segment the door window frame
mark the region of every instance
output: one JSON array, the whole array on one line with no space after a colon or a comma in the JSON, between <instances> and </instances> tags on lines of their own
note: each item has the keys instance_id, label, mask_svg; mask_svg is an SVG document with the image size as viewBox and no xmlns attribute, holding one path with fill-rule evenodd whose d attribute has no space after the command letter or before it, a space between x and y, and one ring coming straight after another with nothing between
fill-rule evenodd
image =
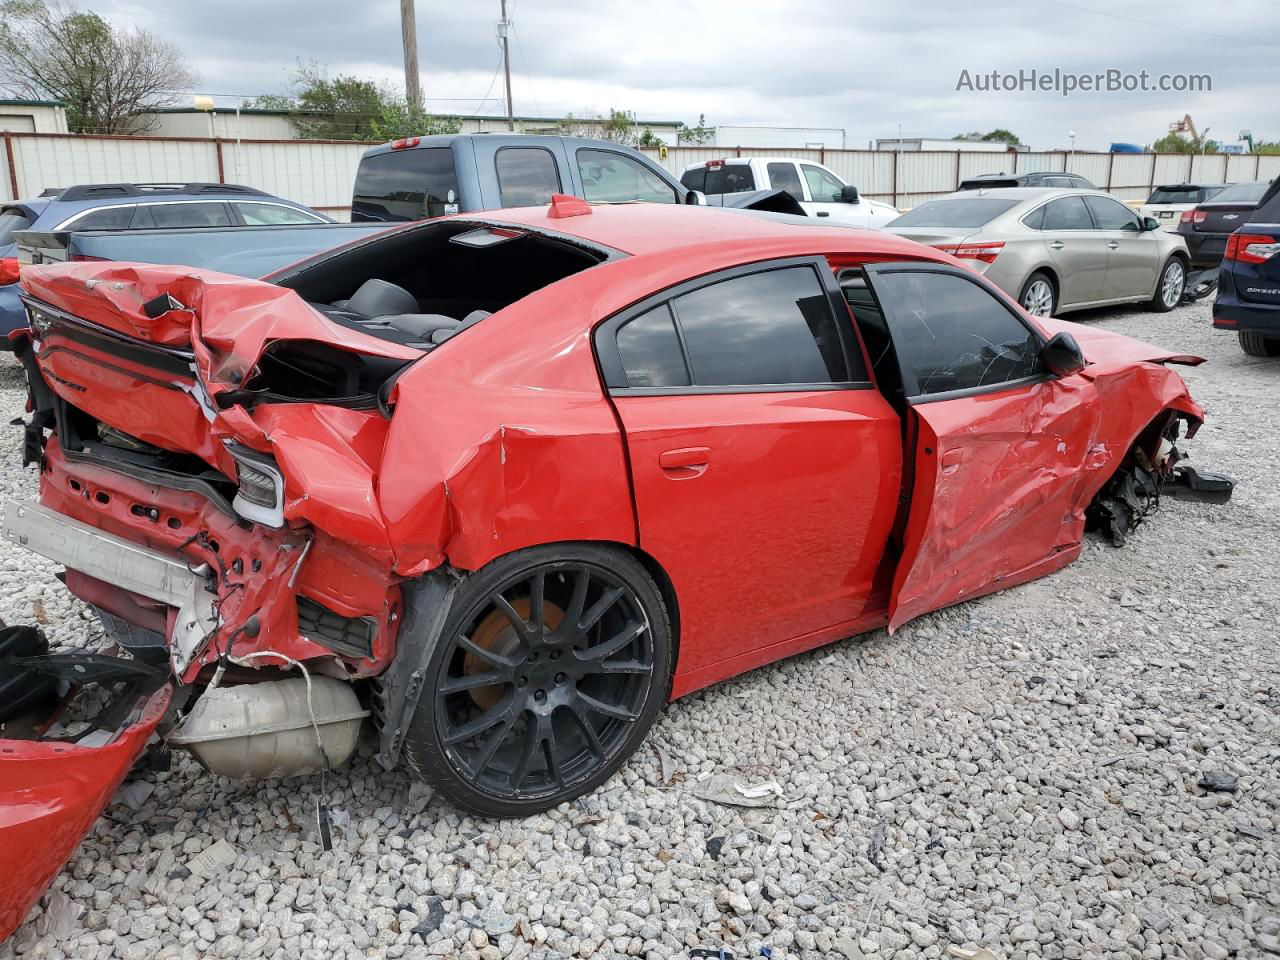
<instances>
[{"instance_id":1,"label":"door window frame","mask_svg":"<svg viewBox=\"0 0 1280 960\"><path fill-rule=\"evenodd\" d=\"M897 261L862 265L868 288L885 320L898 362L906 403L910 406L994 393L1058 379L1048 368L1034 375L1002 382L921 395L914 371L908 369L895 336L889 313L885 311L875 280L877 275L901 273L933 273L956 277L977 287L984 292L1019 324L1033 335L1040 350L1049 339L1042 330L1022 316L1000 291L966 268L958 268L943 264L919 261Z\"/></svg>"},{"instance_id":2,"label":"door window frame","mask_svg":"<svg viewBox=\"0 0 1280 960\"><path fill-rule=\"evenodd\" d=\"M593 343L603 383L610 397L782 393L874 389L870 371L866 369L865 353L850 310L826 256L814 255L771 260L732 267L679 283L654 293L601 321L593 331ZM662 304L668 304L687 369L692 373L677 310L671 302L679 297L725 281L755 274L802 266L811 268L827 297L848 373L853 377L862 371L866 379L837 382L727 385L697 385L658 387L631 387L617 344L617 330L629 321Z\"/></svg>"},{"instance_id":3,"label":"door window frame","mask_svg":"<svg viewBox=\"0 0 1280 960\"><path fill-rule=\"evenodd\" d=\"M502 175L499 166L499 162L502 154L507 151L543 151L551 161L552 170L555 175L556 188L552 191L552 195L564 193L562 177L559 163L555 155L548 147L537 144L518 144L499 147L495 152L493 157L494 175L498 190L499 202L506 207L506 203L502 195L503 191ZM543 204L532 204L527 206L540 206Z\"/></svg>"},{"instance_id":4,"label":"door window frame","mask_svg":"<svg viewBox=\"0 0 1280 960\"><path fill-rule=\"evenodd\" d=\"M586 151L612 155L628 161L644 169L662 183L666 188L671 190L673 198L670 203L677 205L684 203L684 195L688 188L680 181L676 181L677 186L673 186L666 171L662 171L665 176L659 175L658 170L644 162L643 155L639 158L624 152L603 146L581 145L573 149L573 172L582 187L582 194L585 199L586 186L582 179L582 170L580 156L581 152ZM603 203L626 203L641 202L666 204L667 200L655 201L643 201L638 199L629 201L587 201Z\"/></svg>"}]
</instances>

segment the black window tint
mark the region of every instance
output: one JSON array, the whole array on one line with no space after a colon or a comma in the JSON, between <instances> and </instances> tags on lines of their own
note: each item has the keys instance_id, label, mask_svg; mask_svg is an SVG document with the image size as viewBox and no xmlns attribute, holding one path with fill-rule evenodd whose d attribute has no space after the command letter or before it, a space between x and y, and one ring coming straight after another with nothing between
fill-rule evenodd
<instances>
[{"instance_id":1,"label":"black window tint","mask_svg":"<svg viewBox=\"0 0 1280 960\"><path fill-rule=\"evenodd\" d=\"M233 222L226 204L217 202L203 203L174 203L140 204L132 220L131 227L136 229L153 228L177 228L230 226Z\"/></svg>"},{"instance_id":2,"label":"black window tint","mask_svg":"<svg viewBox=\"0 0 1280 960\"><path fill-rule=\"evenodd\" d=\"M796 266L726 279L677 298L672 301L688 353L694 382L700 386L790 384L817 384L850 381L843 350L828 296L812 267Z\"/></svg>"},{"instance_id":3,"label":"black window tint","mask_svg":"<svg viewBox=\"0 0 1280 960\"><path fill-rule=\"evenodd\" d=\"M28 229L31 222L21 209L15 208L0 210L0 247L12 242L12 234L16 231Z\"/></svg>"},{"instance_id":4,"label":"black window tint","mask_svg":"<svg viewBox=\"0 0 1280 960\"><path fill-rule=\"evenodd\" d=\"M1027 215L1022 219L1022 223L1029 228L1035 230L1039 230L1043 228L1045 206L1040 206Z\"/></svg>"},{"instance_id":5,"label":"black window tint","mask_svg":"<svg viewBox=\"0 0 1280 960\"><path fill-rule=\"evenodd\" d=\"M770 182L771 188L777 190L785 190L797 199L803 199L803 194L800 179L794 163L776 162L767 164L767 170Z\"/></svg>"},{"instance_id":6,"label":"black window tint","mask_svg":"<svg viewBox=\"0 0 1280 960\"><path fill-rule=\"evenodd\" d=\"M458 187L452 150L446 147L405 149L363 158L359 164L354 187L352 206L352 221L396 222L413 221L458 212Z\"/></svg>"},{"instance_id":7,"label":"black window tint","mask_svg":"<svg viewBox=\"0 0 1280 960\"><path fill-rule=\"evenodd\" d=\"M1126 205L1118 201L1103 197L1089 196L1084 199L1092 214L1099 230L1127 230L1139 232L1139 223L1137 215Z\"/></svg>"},{"instance_id":8,"label":"black window tint","mask_svg":"<svg viewBox=\"0 0 1280 960\"><path fill-rule=\"evenodd\" d=\"M890 222L887 226L926 226L972 228L983 226L991 220L1015 206L1018 201L1014 200L974 197L929 201L914 208Z\"/></svg>"},{"instance_id":9,"label":"black window tint","mask_svg":"<svg viewBox=\"0 0 1280 960\"><path fill-rule=\"evenodd\" d=\"M1046 205L1043 227L1044 230L1086 230L1095 228L1083 199L1079 195L1053 200Z\"/></svg>"},{"instance_id":10,"label":"black window tint","mask_svg":"<svg viewBox=\"0 0 1280 960\"><path fill-rule=\"evenodd\" d=\"M617 346L630 387L688 386L690 382L683 354L668 305L664 304L649 310L620 327L617 334Z\"/></svg>"},{"instance_id":11,"label":"black window tint","mask_svg":"<svg viewBox=\"0 0 1280 960\"><path fill-rule=\"evenodd\" d=\"M561 191L560 180L554 157L547 149L522 147L518 148L502 148L497 151L495 162L502 207L538 206L549 203L552 195Z\"/></svg>"},{"instance_id":12,"label":"black window tint","mask_svg":"<svg viewBox=\"0 0 1280 960\"><path fill-rule=\"evenodd\" d=\"M684 186L692 190L695 190L706 193L707 168L703 167L698 167L685 171L681 177L681 181Z\"/></svg>"},{"instance_id":13,"label":"black window tint","mask_svg":"<svg viewBox=\"0 0 1280 960\"><path fill-rule=\"evenodd\" d=\"M109 229L128 229L134 214L134 205L114 207L108 207L92 211L76 219L68 228L78 230Z\"/></svg>"},{"instance_id":14,"label":"black window tint","mask_svg":"<svg viewBox=\"0 0 1280 960\"><path fill-rule=\"evenodd\" d=\"M916 379L916 396L994 385L1027 377L1040 373L1039 339L1000 302L976 283L959 276L941 273L904 271L879 274L875 280L875 290L888 317L895 345L908 374Z\"/></svg>"},{"instance_id":15,"label":"black window tint","mask_svg":"<svg viewBox=\"0 0 1280 960\"><path fill-rule=\"evenodd\" d=\"M705 193L712 194L747 192L756 189L752 172L749 164L739 163L726 163L720 166L711 168L707 172Z\"/></svg>"},{"instance_id":16,"label":"black window tint","mask_svg":"<svg viewBox=\"0 0 1280 960\"><path fill-rule=\"evenodd\" d=\"M636 158L612 151L589 149L578 149L575 154L585 198L588 202L612 203L641 201L663 203L679 203L675 189L653 170Z\"/></svg>"}]
</instances>

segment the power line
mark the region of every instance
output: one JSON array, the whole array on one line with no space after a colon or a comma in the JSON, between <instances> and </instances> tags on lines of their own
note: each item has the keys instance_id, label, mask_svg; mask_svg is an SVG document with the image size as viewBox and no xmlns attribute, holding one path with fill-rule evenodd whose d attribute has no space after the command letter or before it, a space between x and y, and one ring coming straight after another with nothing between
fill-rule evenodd
<instances>
[{"instance_id":1,"label":"power line","mask_svg":"<svg viewBox=\"0 0 1280 960\"><path fill-rule=\"evenodd\" d=\"M518 32L513 20L511 27L512 32L515 38L518 53L525 72L531 96L534 102L539 115L542 115L543 112L533 87L532 74L528 66Z\"/></svg>"},{"instance_id":2,"label":"power line","mask_svg":"<svg viewBox=\"0 0 1280 960\"><path fill-rule=\"evenodd\" d=\"M1044 2L1079 11L1143 25L1163 28L1185 34L1190 33L1237 42L1248 42L1247 38L1225 35L1186 27L1179 24L1165 23L1128 16L1066 2L1062 0L1044 0Z\"/></svg>"}]
</instances>

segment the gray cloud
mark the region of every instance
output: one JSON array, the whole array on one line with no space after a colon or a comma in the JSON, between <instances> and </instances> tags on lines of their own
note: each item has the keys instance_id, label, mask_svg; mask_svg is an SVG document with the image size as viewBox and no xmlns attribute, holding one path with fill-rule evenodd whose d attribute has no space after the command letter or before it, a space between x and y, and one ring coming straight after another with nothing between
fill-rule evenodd
<instances>
[{"instance_id":1,"label":"gray cloud","mask_svg":"<svg viewBox=\"0 0 1280 960\"><path fill-rule=\"evenodd\" d=\"M1010 128L1037 147L1065 147L1067 129L1075 129L1079 148L1104 147L1112 140L1151 142L1184 112L1228 140L1244 127L1270 139L1280 139L1272 50L1280 38L1280 5L1272 0L1230 0L1213 8L1190 0L1139 0L1121 6L1107 0L995 0L979 7L940 0L900 3L836 0L781 4L774 0L608 2L589 6L577 0L514 0L513 73L517 112L555 114L624 108L644 117L693 121L703 112L711 123L838 127L846 129L851 146L894 134L948 136L968 129ZM188 53L208 92L232 94L284 92L297 59L315 59L335 72L352 72L397 82L401 67L397 2L387 0L357 8L332 0L269 3L228 0L215 6L190 0L172 0L163 6L108 0L94 8L119 24L137 24L167 37ZM419 42L424 87L434 109L470 113L491 88L483 113L498 113L501 81L495 82L497 0L474 0L465 4L418 0ZM1084 94L956 92L961 69L974 72L1056 68L1081 74L1107 70L1211 74L1212 92Z\"/></svg>"}]
</instances>

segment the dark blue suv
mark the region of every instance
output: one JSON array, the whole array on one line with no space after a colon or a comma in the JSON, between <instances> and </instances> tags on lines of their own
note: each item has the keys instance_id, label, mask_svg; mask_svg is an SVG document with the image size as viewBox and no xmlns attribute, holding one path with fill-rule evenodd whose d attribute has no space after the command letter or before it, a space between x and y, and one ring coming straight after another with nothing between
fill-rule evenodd
<instances>
[{"instance_id":1,"label":"dark blue suv","mask_svg":"<svg viewBox=\"0 0 1280 960\"><path fill-rule=\"evenodd\" d=\"M1219 285L1213 311L1213 325L1217 328L1236 331L1242 348L1246 354L1263 357L1280 357L1280 178L1276 178L1244 225L1229 236L1219 274Z\"/></svg>"},{"instance_id":2,"label":"dark blue suv","mask_svg":"<svg viewBox=\"0 0 1280 960\"><path fill-rule=\"evenodd\" d=\"M15 232L25 230L49 231L125 230L151 228L214 227L257 225L299 225L335 222L329 218L305 206L247 187L233 184L191 183L183 184L92 184L75 186L34 198L0 204L0 338L27 324L18 296Z\"/></svg>"}]
</instances>

